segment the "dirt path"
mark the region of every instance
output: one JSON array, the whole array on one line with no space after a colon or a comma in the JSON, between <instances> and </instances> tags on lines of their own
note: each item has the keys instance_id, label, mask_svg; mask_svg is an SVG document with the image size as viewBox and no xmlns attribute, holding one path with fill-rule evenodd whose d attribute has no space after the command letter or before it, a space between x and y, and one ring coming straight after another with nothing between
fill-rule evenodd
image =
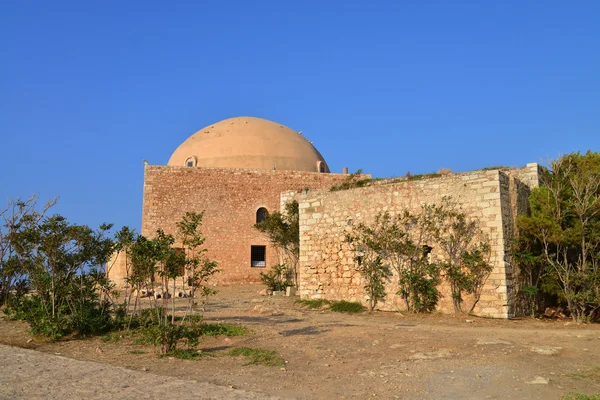
<instances>
[{"instance_id":1,"label":"dirt path","mask_svg":"<svg viewBox=\"0 0 600 400\"><path fill-rule=\"evenodd\" d=\"M176 399L180 400L197 399L276 399L264 395L220 387L213 384L180 379L141 372L95 362L74 360L70 358L42 353L30 350L0 345L0 359L2 360L0 372L0 399L93 399L98 400L119 398L134 399Z\"/></svg>"},{"instance_id":2,"label":"dirt path","mask_svg":"<svg viewBox=\"0 0 600 400\"><path fill-rule=\"evenodd\" d=\"M600 393L600 325L579 326L567 321L538 321L534 320L506 321L437 315L421 316L384 313L349 315L323 311L308 310L286 297L262 297L257 294L260 287L222 287L205 314L206 320L242 324L254 330L250 336L229 338L219 337L204 339L201 344L203 351L217 353L236 346L245 346L277 350L287 362L285 368L245 365L245 359L228 357L204 358L192 361L155 357L151 348L133 344L128 337L113 343L105 343L99 338L51 343L35 338L30 343L25 324L6 321L0 322L0 342L63 355L72 358L120 366L148 376L148 371L157 376L205 382L225 388L229 387L286 398L309 399L362 399L371 398L394 399L480 399L485 398L558 399L567 392Z\"/></svg>"}]
</instances>

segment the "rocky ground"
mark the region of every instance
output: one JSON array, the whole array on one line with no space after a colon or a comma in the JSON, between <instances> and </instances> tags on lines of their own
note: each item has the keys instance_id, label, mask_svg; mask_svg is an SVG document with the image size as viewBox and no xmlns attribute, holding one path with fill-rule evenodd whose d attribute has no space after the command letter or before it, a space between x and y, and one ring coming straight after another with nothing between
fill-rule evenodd
<instances>
[{"instance_id":1,"label":"rocky ground","mask_svg":"<svg viewBox=\"0 0 600 400\"><path fill-rule=\"evenodd\" d=\"M0 343L37 350L30 352L1 347L2 373L0 377L0 398L81 398L76 389L70 395L68 389L80 385L89 388L86 398L106 398L103 393L123 393L125 397L164 398L166 392L170 398L184 399L191 393L204 398L260 398L264 396L304 399L363 399L368 398L399 399L480 399L484 398L559 399L567 392L600 393L600 325L577 325L567 320L518 320L504 321L461 316L429 315L425 316L384 313L349 315L323 310L313 311L295 303L293 298L258 296L260 286L222 287L205 312L206 320L242 324L252 329L252 334L242 337L215 337L202 339L202 351L218 354L229 348L244 346L277 350L286 360L286 368L247 365L244 359L233 357L206 357L193 361L155 357L151 347L136 345L127 337L107 344L99 337L55 342L29 337L25 323L0 320ZM28 387L36 388L36 392L19 392Z\"/></svg>"}]
</instances>

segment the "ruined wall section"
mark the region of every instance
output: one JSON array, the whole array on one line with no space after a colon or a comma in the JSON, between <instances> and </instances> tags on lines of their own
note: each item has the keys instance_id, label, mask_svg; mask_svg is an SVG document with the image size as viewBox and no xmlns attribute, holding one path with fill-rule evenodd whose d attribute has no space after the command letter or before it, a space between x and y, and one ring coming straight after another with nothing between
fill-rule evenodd
<instances>
[{"instance_id":1,"label":"ruined wall section","mask_svg":"<svg viewBox=\"0 0 600 400\"><path fill-rule=\"evenodd\" d=\"M512 221L510 202L509 179L507 175L497 170L490 170L448 175L424 180L377 184L362 188L336 192L324 191L303 193L298 196L300 207L300 293L303 298L325 298L335 300L364 301L363 279L355 270L354 255L344 239L345 234L357 223L372 223L377 215L382 212L398 213L406 209L418 214L423 204L438 203L447 195L464 210L467 215L480 221L483 232L489 236L491 242L493 270L484 289L476 311L479 315L493 317L505 318L509 316L508 294L510 283L507 279L505 234L510 234ZM385 310L402 310L405 306L401 298L396 295L398 279L395 275L387 285L387 298L378 308ZM452 312L452 304L448 288L442 287L443 297L440 302L440 312Z\"/></svg>"},{"instance_id":2,"label":"ruined wall section","mask_svg":"<svg viewBox=\"0 0 600 400\"><path fill-rule=\"evenodd\" d=\"M505 210L508 219L512 220L512 224L508 224L505 233L505 259L509 292L508 297L510 313L509 317L521 316L529 314L530 307L528 303L528 296L521 293L520 289L524 283L520 279L520 275L518 269L518 265L514 260L512 256L512 247L519 234L518 230L517 221L519 215L530 214L529 199L532 190L540 186L540 180L542 169L537 163L529 163L526 167L509 169L501 171L508 177L508 181L510 197L510 209Z\"/></svg>"},{"instance_id":3,"label":"ruined wall section","mask_svg":"<svg viewBox=\"0 0 600 400\"><path fill-rule=\"evenodd\" d=\"M208 257L217 260L222 271L215 276L215 281L221 283L253 283L260 282L259 273L264 272L279 261L274 249L270 246L265 236L252 227L256 221L256 212L261 206L272 212L280 209L280 195L281 191L323 188L328 188L346 178L348 175L289 171L209 168L194 168L174 166L146 166L145 171L142 228L142 234L151 238L160 227L167 233L176 234L176 224L187 211L205 212L202 231L206 238L205 246L208 250ZM266 245L266 268L250 267L250 249L252 245Z\"/></svg>"}]
</instances>

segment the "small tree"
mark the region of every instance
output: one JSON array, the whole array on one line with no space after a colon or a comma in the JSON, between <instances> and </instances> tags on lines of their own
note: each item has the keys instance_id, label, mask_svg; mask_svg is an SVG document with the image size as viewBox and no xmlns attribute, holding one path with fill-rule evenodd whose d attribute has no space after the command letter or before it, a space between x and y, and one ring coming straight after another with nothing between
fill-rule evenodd
<instances>
[{"instance_id":1,"label":"small tree","mask_svg":"<svg viewBox=\"0 0 600 400\"><path fill-rule=\"evenodd\" d=\"M210 296L216 294L216 290L209 286L209 280L217 273L221 271L216 261L208 259L206 255L207 249L203 247L205 240L201 230L204 213L187 212L177 224L179 237L184 247L186 258L186 272L188 284L190 288L190 293L188 311L192 310L196 294L199 293L202 299L203 311L205 310L206 299Z\"/></svg>"},{"instance_id":2,"label":"small tree","mask_svg":"<svg viewBox=\"0 0 600 400\"><path fill-rule=\"evenodd\" d=\"M289 269L294 281L294 285L298 286L298 279L297 268L299 257L300 236L299 235L299 208L297 200L293 200L285 204L285 212L281 213L277 211L267 215L263 221L255 224L255 228L266 235L271 243L279 253L280 259L284 260L283 264Z\"/></svg>"},{"instance_id":3,"label":"small tree","mask_svg":"<svg viewBox=\"0 0 600 400\"><path fill-rule=\"evenodd\" d=\"M378 215L373 226L359 226L358 231L363 233L365 237L363 249L375 252L369 258L373 264L369 267L384 273L377 264L377 256L389 264L397 273L399 289L397 293L403 298L409 311L422 312L430 312L434 310L439 297L439 293L436 287L439 283L439 269L436 264L429 261L429 253L431 249L427 244L431 241L431 234L432 208L428 206L423 208L423 212L418 215L414 215L407 211L395 216L387 212Z\"/></svg>"},{"instance_id":4,"label":"small tree","mask_svg":"<svg viewBox=\"0 0 600 400\"><path fill-rule=\"evenodd\" d=\"M7 205L0 210L0 305L6 303L12 291L16 291L19 296L27 287L28 281L24 267L24 257L27 255L16 252L14 238L18 231L25 229L25 226L34 226L40 222L45 216L48 210L56 204L57 199L47 201L42 207L38 207L39 198L37 195L33 195L24 200L20 199L9 201Z\"/></svg>"},{"instance_id":5,"label":"small tree","mask_svg":"<svg viewBox=\"0 0 600 400\"><path fill-rule=\"evenodd\" d=\"M450 285L454 310L462 313L463 292L474 296L474 301L469 311L469 315L479 300L483 286L492 269L492 265L488 262L489 258L490 248L488 241L482 232L477 221L468 219L465 213L462 212L446 197L440 205L432 208L433 223L431 224L432 234L442 259L439 264L444 277Z\"/></svg>"},{"instance_id":6,"label":"small tree","mask_svg":"<svg viewBox=\"0 0 600 400\"><path fill-rule=\"evenodd\" d=\"M10 304L8 312L18 314L29 322L34 333L58 338L68 332L91 333L101 332L111 328L112 319L110 315L112 304L106 295L113 287L106 277L106 263L114 248L114 242L105 235L112 226L104 224L96 232L84 225L70 224L64 217L57 215L38 220L39 214L32 212L10 234L10 240L19 261L19 266L27 280L27 285L35 292L29 297L22 296Z\"/></svg>"},{"instance_id":7,"label":"small tree","mask_svg":"<svg viewBox=\"0 0 600 400\"><path fill-rule=\"evenodd\" d=\"M424 206L421 213L416 215L406 211L392 218L387 212L378 219L384 227L383 248L392 266L399 275L399 289L398 294L404 298L408 309L418 312L430 312L434 310L439 298L437 287L439 283L439 269L435 263L431 263L429 259L431 236L432 206Z\"/></svg>"},{"instance_id":8,"label":"small tree","mask_svg":"<svg viewBox=\"0 0 600 400\"><path fill-rule=\"evenodd\" d=\"M378 302L383 301L386 295L385 288L385 282L392 275L388 265L384 264L382 257L383 252L379 242L380 236L375 226L375 228L360 224L350 233L346 233L346 241L354 248L355 254L356 269L361 275L365 282L363 287L368 297L368 305L370 313L374 310Z\"/></svg>"},{"instance_id":9,"label":"small tree","mask_svg":"<svg viewBox=\"0 0 600 400\"><path fill-rule=\"evenodd\" d=\"M133 311L139 305L141 289L146 289L147 293L151 291L156 273L157 258L156 254L155 243L142 235L138 235L130 248L131 266L131 271L127 282L131 285L136 294Z\"/></svg>"},{"instance_id":10,"label":"small tree","mask_svg":"<svg viewBox=\"0 0 600 400\"><path fill-rule=\"evenodd\" d=\"M566 305L574 321L579 322L597 318L600 308L600 154L589 151L583 155L579 153L568 154L550 162L548 171L542 174L542 186L533 190L529 199L532 215L520 217L518 221L521 245L517 248L518 260L523 258L536 260L543 269L543 274L541 287L546 294L558 296L560 302Z\"/></svg>"},{"instance_id":11,"label":"small tree","mask_svg":"<svg viewBox=\"0 0 600 400\"><path fill-rule=\"evenodd\" d=\"M125 261L125 291L122 305L122 309L126 316L129 310L132 295L134 290L130 290L131 286L130 284L131 262L130 260L131 256L131 249L136 239L136 235L135 231L124 225L115 235L115 249L114 260L116 262L118 256L122 253ZM108 267L107 275L110 275L110 270L114 265L114 261L112 266Z\"/></svg>"}]
</instances>

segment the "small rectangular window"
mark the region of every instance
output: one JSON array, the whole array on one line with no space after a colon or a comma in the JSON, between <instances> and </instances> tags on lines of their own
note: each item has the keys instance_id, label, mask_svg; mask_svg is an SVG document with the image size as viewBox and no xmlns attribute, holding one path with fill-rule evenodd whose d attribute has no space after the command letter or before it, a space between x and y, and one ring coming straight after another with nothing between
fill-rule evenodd
<instances>
[{"instance_id":1,"label":"small rectangular window","mask_svg":"<svg viewBox=\"0 0 600 400\"><path fill-rule=\"evenodd\" d=\"M251 246L251 267L266 267L266 246Z\"/></svg>"}]
</instances>

